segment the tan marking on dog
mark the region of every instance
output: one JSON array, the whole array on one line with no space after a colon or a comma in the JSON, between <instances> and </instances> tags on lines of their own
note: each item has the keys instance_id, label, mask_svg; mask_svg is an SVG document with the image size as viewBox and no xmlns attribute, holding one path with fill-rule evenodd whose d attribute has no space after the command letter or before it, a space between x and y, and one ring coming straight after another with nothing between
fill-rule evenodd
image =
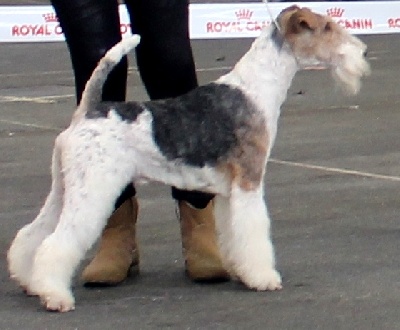
<instances>
[{"instance_id":1,"label":"tan marking on dog","mask_svg":"<svg viewBox=\"0 0 400 330\"><path fill-rule=\"evenodd\" d=\"M260 120L259 118L251 118L252 122L239 129L236 133L239 143L233 150L231 155L223 162L218 165L218 168L229 176L232 182L236 182L243 190L248 191L256 189L261 183L265 169L265 165L269 142L269 138L264 120Z\"/></svg>"}]
</instances>

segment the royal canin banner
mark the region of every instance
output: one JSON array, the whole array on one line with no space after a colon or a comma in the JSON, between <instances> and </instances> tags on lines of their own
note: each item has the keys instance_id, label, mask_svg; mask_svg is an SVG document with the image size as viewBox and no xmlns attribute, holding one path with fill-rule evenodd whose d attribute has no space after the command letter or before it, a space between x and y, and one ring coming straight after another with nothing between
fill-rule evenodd
<instances>
[{"instance_id":1,"label":"royal canin banner","mask_svg":"<svg viewBox=\"0 0 400 330\"><path fill-rule=\"evenodd\" d=\"M258 36L262 28L269 25L272 19L271 15L275 18L281 10L293 4L303 7L308 7L319 13L328 15L352 34L387 34L400 32L400 1L356 1L352 2L330 2L268 3L269 11L264 3L258 3L190 4L190 35L192 39L252 38ZM0 6L0 42L51 42L64 40L63 34L56 15L51 6ZM130 22L125 6L120 5L121 31L122 35L130 34Z\"/></svg>"}]
</instances>

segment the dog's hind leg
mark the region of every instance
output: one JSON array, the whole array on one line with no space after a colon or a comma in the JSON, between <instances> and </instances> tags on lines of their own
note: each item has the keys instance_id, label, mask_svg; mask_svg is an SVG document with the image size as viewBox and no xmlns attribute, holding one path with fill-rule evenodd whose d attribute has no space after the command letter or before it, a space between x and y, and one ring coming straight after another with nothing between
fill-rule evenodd
<instances>
[{"instance_id":1,"label":"dog's hind leg","mask_svg":"<svg viewBox=\"0 0 400 330\"><path fill-rule=\"evenodd\" d=\"M53 233L48 236L39 247L36 254L33 267L32 280L30 284L30 289L41 297L42 302L48 310L65 312L74 309L74 299L70 290L71 280L78 265L87 251L97 240L106 224L107 219L113 211L115 201L123 189L129 182L132 177L129 162L121 157L116 159L110 156L116 150L99 145L89 148L84 143L90 144L91 140L84 137L85 141L79 142L77 149L74 144L67 148L66 154L63 158L64 180L64 203L59 222Z\"/></svg>"},{"instance_id":2,"label":"dog's hind leg","mask_svg":"<svg viewBox=\"0 0 400 330\"><path fill-rule=\"evenodd\" d=\"M27 294L32 294L29 289L29 283L31 278L33 261L37 248L48 235L53 232L58 222L62 207L63 191L62 174L60 170L59 147L56 139L55 147L53 151L52 166L52 183L51 190L47 197L44 205L34 221L20 229L13 241L8 252L8 266L12 278L19 282Z\"/></svg>"},{"instance_id":3,"label":"dog's hind leg","mask_svg":"<svg viewBox=\"0 0 400 330\"><path fill-rule=\"evenodd\" d=\"M255 190L243 190L240 186L233 185L230 198L217 196L215 200L215 213L221 253L224 264L231 273L238 278L248 287L258 290L276 290L281 288L281 279L279 274L275 268L275 264L273 247L270 236L270 221L264 200L262 187L259 187Z\"/></svg>"}]
</instances>

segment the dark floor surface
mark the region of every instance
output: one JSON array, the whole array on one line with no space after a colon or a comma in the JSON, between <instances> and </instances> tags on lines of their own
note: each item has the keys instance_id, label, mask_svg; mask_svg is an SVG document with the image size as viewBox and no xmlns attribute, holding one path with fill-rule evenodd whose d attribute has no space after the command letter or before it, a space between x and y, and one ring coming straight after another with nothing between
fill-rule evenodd
<instances>
[{"instance_id":1,"label":"dark floor surface","mask_svg":"<svg viewBox=\"0 0 400 330\"><path fill-rule=\"evenodd\" d=\"M178 224L168 187L152 184L140 187L141 209L139 235L142 255L141 274L118 287L86 290L77 280L74 290L77 300L76 311L66 314L48 313L41 308L37 298L27 298L8 277L5 258L9 244L18 229L35 217L49 189L51 150L56 134L68 124L74 107L73 82L67 51L63 43L39 44L0 44L0 252L0 329L305 329L400 329L400 143L399 79L400 63L399 35L362 37L368 44L372 75L366 79L360 94L354 97L344 97L335 87L325 71L301 71L296 78L285 103L277 139L267 174L267 197L273 225L273 237L276 247L278 268L283 276L284 291L276 292L251 292L232 282L212 285L193 284L184 276ZM250 40L216 40L193 42L200 81L204 83L214 79L227 70L248 48ZM144 99L145 95L136 71L131 69L128 99ZM350 175L345 170L358 171Z\"/></svg>"}]
</instances>

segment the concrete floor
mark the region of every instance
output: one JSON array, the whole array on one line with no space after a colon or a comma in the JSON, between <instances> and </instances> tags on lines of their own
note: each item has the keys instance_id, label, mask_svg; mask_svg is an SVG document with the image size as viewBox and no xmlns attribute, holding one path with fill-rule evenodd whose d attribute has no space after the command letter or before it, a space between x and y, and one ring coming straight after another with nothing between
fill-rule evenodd
<instances>
[{"instance_id":1,"label":"concrete floor","mask_svg":"<svg viewBox=\"0 0 400 330\"><path fill-rule=\"evenodd\" d=\"M27 298L8 276L5 258L7 249L17 230L35 217L49 189L51 151L55 136L68 124L74 108L74 87L67 50L64 44L0 44L0 244L0 329L305 329L400 329L400 260L399 253L400 231L399 211L400 169L399 90L400 50L399 36L363 36L369 47L369 57L372 67L372 75L366 79L360 94L354 97L346 97L336 90L326 71L305 71L298 74L289 93L280 122L280 128L267 175L267 198L273 225L273 237L276 247L278 268L283 276L284 291L276 292L251 292L233 282L209 285L192 284L184 275L178 224L168 187L151 184L139 188L141 207L139 234L142 256L141 273L120 286L112 288L85 289L77 279L74 289L77 300L76 311L65 314L47 313L40 306L37 298ZM222 74L247 50L251 40L231 40L227 41L196 41L193 45L201 84L210 81ZM145 94L136 71L133 67L129 79L129 99L145 99Z\"/></svg>"}]
</instances>

